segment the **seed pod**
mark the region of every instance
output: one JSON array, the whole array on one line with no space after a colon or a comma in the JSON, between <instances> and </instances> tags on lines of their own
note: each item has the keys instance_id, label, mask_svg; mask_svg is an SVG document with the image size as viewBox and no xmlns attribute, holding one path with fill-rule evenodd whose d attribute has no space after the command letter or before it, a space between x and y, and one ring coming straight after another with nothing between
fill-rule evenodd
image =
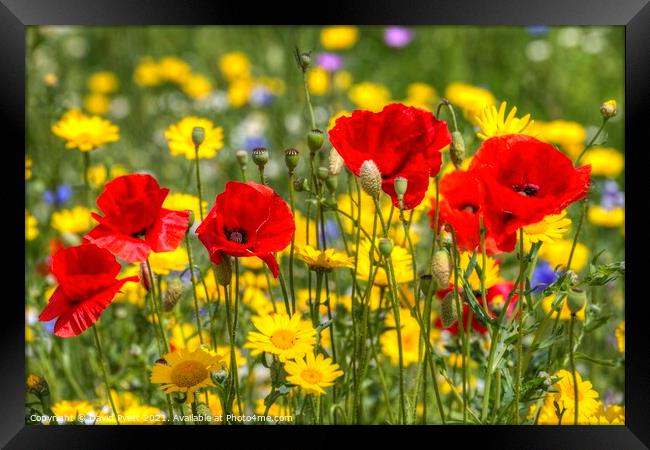
<instances>
[{"instance_id":1,"label":"seed pod","mask_svg":"<svg viewBox=\"0 0 650 450\"><path fill-rule=\"evenodd\" d=\"M290 174L294 174L293 173L299 162L300 154L298 150L294 148L290 148L285 151L285 163L287 167Z\"/></svg>"},{"instance_id":2,"label":"seed pod","mask_svg":"<svg viewBox=\"0 0 650 450\"><path fill-rule=\"evenodd\" d=\"M329 172L330 176L335 176L339 174L342 170L344 166L344 160L340 155L337 150L332 147L330 151L328 164Z\"/></svg>"},{"instance_id":3,"label":"seed pod","mask_svg":"<svg viewBox=\"0 0 650 450\"><path fill-rule=\"evenodd\" d=\"M431 271L433 278L437 285L437 288L442 289L446 288L449 285L451 273L451 260L448 253L443 250L437 250L433 256L431 266Z\"/></svg>"},{"instance_id":4,"label":"seed pod","mask_svg":"<svg viewBox=\"0 0 650 450\"><path fill-rule=\"evenodd\" d=\"M567 301L567 306L569 310L572 314L575 314L581 310L585 306L587 299L586 293L583 289L571 288L568 294Z\"/></svg>"},{"instance_id":5,"label":"seed pod","mask_svg":"<svg viewBox=\"0 0 650 450\"><path fill-rule=\"evenodd\" d=\"M394 185L395 191L399 199L402 199L407 189L408 184L408 180L406 178L402 177L396 177L394 181Z\"/></svg>"},{"instance_id":6,"label":"seed pod","mask_svg":"<svg viewBox=\"0 0 650 450\"><path fill-rule=\"evenodd\" d=\"M454 324L458 319L458 315L456 309L453 295L450 292L443 300L441 307L441 318L442 324L444 328L448 328Z\"/></svg>"},{"instance_id":7,"label":"seed pod","mask_svg":"<svg viewBox=\"0 0 650 450\"><path fill-rule=\"evenodd\" d=\"M242 149L237 151L236 154L237 159L241 167L245 169L247 165L248 159L248 153L247 151Z\"/></svg>"},{"instance_id":8,"label":"seed pod","mask_svg":"<svg viewBox=\"0 0 650 450\"><path fill-rule=\"evenodd\" d=\"M203 142L205 138L205 131L203 127L194 127L192 131L192 140L195 146L200 146Z\"/></svg>"},{"instance_id":9,"label":"seed pod","mask_svg":"<svg viewBox=\"0 0 650 450\"><path fill-rule=\"evenodd\" d=\"M324 141L324 133L320 130L314 129L309 132L307 136L308 146L311 152L315 152L321 149L323 145Z\"/></svg>"},{"instance_id":10,"label":"seed pod","mask_svg":"<svg viewBox=\"0 0 650 450\"><path fill-rule=\"evenodd\" d=\"M230 284L232 279L232 267L229 255L223 254L221 256L221 263L215 266L215 273L218 283L223 286L226 286Z\"/></svg>"},{"instance_id":11,"label":"seed pod","mask_svg":"<svg viewBox=\"0 0 650 450\"><path fill-rule=\"evenodd\" d=\"M390 256L391 253L393 249L393 245L392 241L388 238L381 238L379 241L378 247L381 254L386 257Z\"/></svg>"},{"instance_id":12,"label":"seed pod","mask_svg":"<svg viewBox=\"0 0 650 450\"><path fill-rule=\"evenodd\" d=\"M450 147L450 154L452 162L457 170L462 167L462 163L465 158L465 145L463 137L461 133L455 130L452 134L452 141Z\"/></svg>"},{"instance_id":13,"label":"seed pod","mask_svg":"<svg viewBox=\"0 0 650 450\"><path fill-rule=\"evenodd\" d=\"M319 167L317 170L317 174L318 178L322 181L326 181L329 177L329 169L325 167Z\"/></svg>"},{"instance_id":14,"label":"seed pod","mask_svg":"<svg viewBox=\"0 0 650 450\"><path fill-rule=\"evenodd\" d=\"M258 147L260 148L255 148L252 152L252 159L255 164L259 167L264 167L269 160L269 153L267 149L263 147Z\"/></svg>"},{"instance_id":15,"label":"seed pod","mask_svg":"<svg viewBox=\"0 0 650 450\"><path fill-rule=\"evenodd\" d=\"M375 163L371 160L365 160L361 166L360 171L360 180L363 190L372 197L378 198L381 192L381 187L382 181L381 174Z\"/></svg>"}]
</instances>

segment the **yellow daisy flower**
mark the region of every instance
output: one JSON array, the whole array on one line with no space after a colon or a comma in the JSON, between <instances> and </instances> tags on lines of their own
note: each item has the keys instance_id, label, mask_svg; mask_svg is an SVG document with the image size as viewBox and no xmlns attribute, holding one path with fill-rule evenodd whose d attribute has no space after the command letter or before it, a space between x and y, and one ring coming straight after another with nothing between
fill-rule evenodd
<instances>
[{"instance_id":1,"label":"yellow daisy flower","mask_svg":"<svg viewBox=\"0 0 650 450\"><path fill-rule=\"evenodd\" d=\"M332 386L335 380L343 375L343 373L338 364L333 363L332 358L326 358L321 354L314 356L312 352L308 352L305 358L299 358L294 361L289 361L284 364L284 368L288 374L287 381L300 387L305 393L319 396L326 393L324 388Z\"/></svg>"},{"instance_id":2,"label":"yellow daisy flower","mask_svg":"<svg viewBox=\"0 0 650 450\"><path fill-rule=\"evenodd\" d=\"M202 99L208 96L212 92L213 88L212 84L209 78L203 75L199 74L190 74L184 81L181 86L181 88L185 94L195 99Z\"/></svg>"},{"instance_id":3,"label":"yellow daisy flower","mask_svg":"<svg viewBox=\"0 0 650 450\"><path fill-rule=\"evenodd\" d=\"M506 117L505 114L507 108L507 104L505 101L500 104L498 112L496 106L492 105L486 106L481 115L474 118L475 122L477 122L481 130L477 135L481 140L486 140L492 137L513 134L529 134L526 130L534 121L530 120L530 113L521 118L516 118L517 106L513 107Z\"/></svg>"},{"instance_id":4,"label":"yellow daisy flower","mask_svg":"<svg viewBox=\"0 0 650 450\"><path fill-rule=\"evenodd\" d=\"M256 314L260 316L268 315L274 311L273 303L262 290L256 287L246 287L243 292L242 297L242 302L252 310Z\"/></svg>"},{"instance_id":5,"label":"yellow daisy flower","mask_svg":"<svg viewBox=\"0 0 650 450\"><path fill-rule=\"evenodd\" d=\"M293 415L291 408L287 405L281 404L281 400L277 400L268 410L268 415L272 417L276 417L283 416L285 417ZM263 398L256 401L255 412L258 415L263 415L266 410L266 406Z\"/></svg>"},{"instance_id":6,"label":"yellow daisy flower","mask_svg":"<svg viewBox=\"0 0 650 450\"><path fill-rule=\"evenodd\" d=\"M201 215L199 209L199 198L193 195L184 193L170 193L165 199L162 206L164 208L177 211L185 210L189 210L193 212L195 219L195 221L200 219ZM207 215L208 201L202 201L202 208L203 216ZM244 258L247 259L254 259L252 258Z\"/></svg>"},{"instance_id":7,"label":"yellow daisy flower","mask_svg":"<svg viewBox=\"0 0 650 450\"><path fill-rule=\"evenodd\" d=\"M581 163L585 165L590 164L591 166L591 176L601 176L615 178L621 174L624 168L624 155L620 152L613 148L599 147L591 148L586 152L582 158Z\"/></svg>"},{"instance_id":8,"label":"yellow daisy flower","mask_svg":"<svg viewBox=\"0 0 650 450\"><path fill-rule=\"evenodd\" d=\"M98 115L102 115L106 114L109 110L111 102L109 97L103 94L94 93L90 93L84 97L84 109L92 114Z\"/></svg>"},{"instance_id":9,"label":"yellow daisy flower","mask_svg":"<svg viewBox=\"0 0 650 450\"><path fill-rule=\"evenodd\" d=\"M566 297L562 302L559 319L562 320L571 320L571 312L568 307ZM552 310L552 305L556 295L551 295L543 298L542 304L544 309L547 314ZM581 320L585 320L585 309L584 307L576 313L576 319Z\"/></svg>"},{"instance_id":10,"label":"yellow daisy flower","mask_svg":"<svg viewBox=\"0 0 650 450\"><path fill-rule=\"evenodd\" d=\"M291 318L286 314L279 314L252 317L251 321L258 331L248 332L247 341L244 347L252 350L252 355L255 356L265 352L277 355L281 361L300 357L307 353L311 352L316 340L316 333L310 322L302 320L299 315L295 313Z\"/></svg>"},{"instance_id":11,"label":"yellow daisy flower","mask_svg":"<svg viewBox=\"0 0 650 450\"><path fill-rule=\"evenodd\" d=\"M158 86L162 81L159 64L149 57L143 57L138 63L135 68L134 75L134 80L139 86L148 87Z\"/></svg>"},{"instance_id":12,"label":"yellow daisy flower","mask_svg":"<svg viewBox=\"0 0 650 450\"><path fill-rule=\"evenodd\" d=\"M160 59L158 68L160 77L166 81L181 84L191 75L191 68L188 63L180 58L173 56L168 56Z\"/></svg>"},{"instance_id":13,"label":"yellow daisy flower","mask_svg":"<svg viewBox=\"0 0 650 450\"><path fill-rule=\"evenodd\" d=\"M589 418L589 424L596 425L625 425L625 408L620 405L610 405L604 406L599 400L597 412Z\"/></svg>"},{"instance_id":14,"label":"yellow daisy flower","mask_svg":"<svg viewBox=\"0 0 650 450\"><path fill-rule=\"evenodd\" d=\"M528 131L536 135L538 139L551 143L559 145L561 149L565 151L572 157L577 157L584 148L587 135L584 126L577 122L561 120L554 120L546 123L536 122L530 127Z\"/></svg>"},{"instance_id":15,"label":"yellow daisy flower","mask_svg":"<svg viewBox=\"0 0 650 450\"><path fill-rule=\"evenodd\" d=\"M556 268L558 266L564 266L567 264L573 240L569 239L557 239L552 242L548 242L540 247L539 256L540 257L548 262L552 268ZM589 251L588 247L578 241L575 249L573 258L572 260L571 269L575 271L580 271L588 264Z\"/></svg>"},{"instance_id":16,"label":"yellow daisy flower","mask_svg":"<svg viewBox=\"0 0 650 450\"><path fill-rule=\"evenodd\" d=\"M325 27L321 30L320 39L322 45L325 49L332 50L341 50L350 48L357 42L359 33L357 27L351 26L328 26L330 27Z\"/></svg>"},{"instance_id":17,"label":"yellow daisy flower","mask_svg":"<svg viewBox=\"0 0 650 450\"><path fill-rule=\"evenodd\" d=\"M564 411L561 421L561 424L565 425L574 424L574 410L575 402L573 378L571 372L564 370L559 370L552 378L561 378L553 387L559 392L548 392L539 415L538 424L542 424L557 425L559 421L555 409L554 402L557 402L560 411ZM599 407L598 394L592 387L592 383L587 380L583 380L579 373L575 373L578 386L579 417L578 424L588 424L591 416L597 413Z\"/></svg>"},{"instance_id":18,"label":"yellow daisy flower","mask_svg":"<svg viewBox=\"0 0 650 450\"><path fill-rule=\"evenodd\" d=\"M180 272L186 269L189 263L188 255L186 249L180 245L175 250L167 252L160 252L156 253L152 252L149 257L149 261L153 272L159 275L168 275L172 271Z\"/></svg>"},{"instance_id":19,"label":"yellow daisy flower","mask_svg":"<svg viewBox=\"0 0 650 450\"><path fill-rule=\"evenodd\" d=\"M25 208L25 240L29 241L33 240L37 237L39 233L38 226L38 222L36 218Z\"/></svg>"},{"instance_id":20,"label":"yellow daisy flower","mask_svg":"<svg viewBox=\"0 0 650 450\"><path fill-rule=\"evenodd\" d=\"M156 363L153 367L150 379L151 383L161 384L162 390L166 393L178 392L187 393L186 403L191 404L194 399L194 395L195 391L201 388L214 386L210 376L210 371L222 369L223 365L222 357L218 355L211 355L203 349L199 348L193 351L181 349L176 352L168 352L163 358L166 363Z\"/></svg>"},{"instance_id":21,"label":"yellow daisy flower","mask_svg":"<svg viewBox=\"0 0 650 450\"><path fill-rule=\"evenodd\" d=\"M71 400L72 401L62 400L53 404L51 408L55 416L62 417L67 422L73 422L79 416L83 416L88 415L94 412L94 407L89 402L85 401Z\"/></svg>"},{"instance_id":22,"label":"yellow daisy flower","mask_svg":"<svg viewBox=\"0 0 650 450\"><path fill-rule=\"evenodd\" d=\"M97 94L111 94L118 90L119 80L115 73L108 71L100 71L92 74L87 81L87 87L90 92Z\"/></svg>"},{"instance_id":23,"label":"yellow daisy flower","mask_svg":"<svg viewBox=\"0 0 650 450\"><path fill-rule=\"evenodd\" d=\"M119 302L124 302L132 304L139 307L144 307L147 297L147 292L141 282L136 283L126 283L116 295L114 301ZM137 275L138 276L143 276L139 264L125 266L118 277L120 278L124 278Z\"/></svg>"},{"instance_id":24,"label":"yellow daisy flower","mask_svg":"<svg viewBox=\"0 0 650 450\"><path fill-rule=\"evenodd\" d=\"M230 84L227 91L229 105L235 108L239 108L247 104L254 86L254 83L252 79L245 77L234 79Z\"/></svg>"},{"instance_id":25,"label":"yellow daisy flower","mask_svg":"<svg viewBox=\"0 0 650 450\"><path fill-rule=\"evenodd\" d=\"M326 271L328 272L336 268L352 268L354 265L354 258L346 255L332 248L323 250L318 250L308 245L295 248L295 256L306 263L312 271Z\"/></svg>"},{"instance_id":26,"label":"yellow daisy flower","mask_svg":"<svg viewBox=\"0 0 650 450\"><path fill-rule=\"evenodd\" d=\"M231 81L239 78L246 77L250 74L251 63L248 57L245 53L236 51L237 52L232 52L226 53L220 57L218 62L220 71L226 80Z\"/></svg>"},{"instance_id":27,"label":"yellow daisy flower","mask_svg":"<svg viewBox=\"0 0 650 450\"><path fill-rule=\"evenodd\" d=\"M416 319L411 315L409 310L400 308L401 341L403 356L403 363L405 367L418 362L420 358L419 350L420 328ZM381 351L390 358L391 364L395 365L399 365L399 346L398 342L395 318L393 314L388 314L386 321L387 326L391 328L380 335L380 339Z\"/></svg>"},{"instance_id":28,"label":"yellow daisy flower","mask_svg":"<svg viewBox=\"0 0 650 450\"><path fill-rule=\"evenodd\" d=\"M615 334L617 342L617 347L619 352L621 353L625 353L625 321L623 320L615 330Z\"/></svg>"},{"instance_id":29,"label":"yellow daisy flower","mask_svg":"<svg viewBox=\"0 0 650 450\"><path fill-rule=\"evenodd\" d=\"M76 206L71 209L64 209L54 212L51 217L51 227L61 233L69 233L80 234L90 229L95 224L95 220L91 217L91 210L82 206Z\"/></svg>"},{"instance_id":30,"label":"yellow daisy flower","mask_svg":"<svg viewBox=\"0 0 650 450\"><path fill-rule=\"evenodd\" d=\"M495 104L496 100L490 91L480 87L460 82L453 82L446 87L445 96L453 106L461 108L466 118L476 125L476 117L480 115L486 108Z\"/></svg>"},{"instance_id":31,"label":"yellow daisy flower","mask_svg":"<svg viewBox=\"0 0 650 450\"><path fill-rule=\"evenodd\" d=\"M90 186L96 189L102 186L105 182L107 178L108 174L108 170L104 164L97 164L89 167L86 173L86 177Z\"/></svg>"},{"instance_id":32,"label":"yellow daisy flower","mask_svg":"<svg viewBox=\"0 0 650 450\"><path fill-rule=\"evenodd\" d=\"M405 248L394 244L391 256L395 273L395 281L399 284L413 282L413 273L412 258L410 252ZM371 269L370 262L371 242L367 239L363 239L359 246L357 268L357 279L368 281ZM381 266L376 273L373 284L377 286L388 286L388 277L385 269ZM377 263L381 260L378 248L379 242L377 238L373 254L373 264L372 269L374 273Z\"/></svg>"},{"instance_id":33,"label":"yellow daisy flower","mask_svg":"<svg viewBox=\"0 0 650 450\"><path fill-rule=\"evenodd\" d=\"M223 128L214 125L210 120L194 116L189 116L176 123L169 126L165 131L164 135L168 143L170 152L172 156L183 156L189 160L195 160L195 147L192 138L192 130L196 127L204 128L205 138L199 149L198 157L206 159L215 157L217 151L223 147Z\"/></svg>"},{"instance_id":34,"label":"yellow daisy flower","mask_svg":"<svg viewBox=\"0 0 650 450\"><path fill-rule=\"evenodd\" d=\"M500 267L496 260L490 256L486 256L485 287L487 289L497 284L502 280L500 276ZM474 269L468 280L471 287L474 291L479 291L481 287L480 278ZM460 255L460 266L463 271L465 271L471 261L472 253L468 252L462 252ZM480 265L482 261L482 256L479 254L476 261ZM453 273L451 279L453 283Z\"/></svg>"},{"instance_id":35,"label":"yellow daisy flower","mask_svg":"<svg viewBox=\"0 0 650 450\"><path fill-rule=\"evenodd\" d=\"M625 209L621 207L617 207L610 209L597 205L589 207L588 214L588 218L590 222L597 226L611 228L615 228L623 225L625 221Z\"/></svg>"},{"instance_id":36,"label":"yellow daisy flower","mask_svg":"<svg viewBox=\"0 0 650 450\"><path fill-rule=\"evenodd\" d=\"M340 91L344 91L348 89L352 84L353 79L352 75L349 71L343 70L338 70L334 75L333 80L335 88Z\"/></svg>"},{"instance_id":37,"label":"yellow daisy flower","mask_svg":"<svg viewBox=\"0 0 650 450\"><path fill-rule=\"evenodd\" d=\"M79 110L73 109L64 114L62 118L52 126L52 133L66 141L66 147L71 149L76 148L82 151L90 151L110 142L114 142L120 139L119 130L118 126L98 116L87 116L81 113Z\"/></svg>"},{"instance_id":38,"label":"yellow daisy flower","mask_svg":"<svg viewBox=\"0 0 650 450\"><path fill-rule=\"evenodd\" d=\"M564 210L559 214L549 215L545 217L539 222L533 224L527 225L523 227L524 237L524 244L525 248L529 248L532 243L538 242L542 242L546 243L553 242L557 239L563 238L569 230L569 226L571 225L571 220L566 217L566 210Z\"/></svg>"},{"instance_id":39,"label":"yellow daisy flower","mask_svg":"<svg viewBox=\"0 0 650 450\"><path fill-rule=\"evenodd\" d=\"M437 92L431 85L420 82L416 82L408 85L407 88L407 97L402 103L408 106L417 107L421 109L430 110L433 106L437 98Z\"/></svg>"},{"instance_id":40,"label":"yellow daisy flower","mask_svg":"<svg viewBox=\"0 0 650 450\"><path fill-rule=\"evenodd\" d=\"M330 78L328 72L318 66L308 71L307 76L307 81L309 92L314 95L320 96L325 95L329 91L330 87Z\"/></svg>"},{"instance_id":41,"label":"yellow daisy flower","mask_svg":"<svg viewBox=\"0 0 650 450\"><path fill-rule=\"evenodd\" d=\"M391 95L389 90L383 85L370 82L363 82L352 86L348 92L348 96L357 109L367 110L375 112L381 111L384 107L391 102Z\"/></svg>"},{"instance_id":42,"label":"yellow daisy flower","mask_svg":"<svg viewBox=\"0 0 650 450\"><path fill-rule=\"evenodd\" d=\"M195 351L201 346L201 339L198 333L192 324L188 323L174 323L171 327L169 343L172 349L183 349L187 351ZM207 331L203 330L202 336L203 338L203 342L209 342L210 337Z\"/></svg>"}]
</instances>

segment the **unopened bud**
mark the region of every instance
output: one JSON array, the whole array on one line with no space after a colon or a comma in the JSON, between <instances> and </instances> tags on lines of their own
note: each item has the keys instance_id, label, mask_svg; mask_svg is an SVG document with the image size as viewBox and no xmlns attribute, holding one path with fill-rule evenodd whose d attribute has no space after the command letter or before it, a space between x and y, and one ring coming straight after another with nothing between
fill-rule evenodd
<instances>
[{"instance_id":1,"label":"unopened bud","mask_svg":"<svg viewBox=\"0 0 650 450\"><path fill-rule=\"evenodd\" d=\"M571 288L568 294L567 300L567 304L569 311L573 314L575 314L581 310L585 306L587 299L586 293L583 289Z\"/></svg>"},{"instance_id":2,"label":"unopened bud","mask_svg":"<svg viewBox=\"0 0 650 450\"><path fill-rule=\"evenodd\" d=\"M163 297L162 305L162 309L165 313L171 311L178 302L183 293L183 289L182 282L176 278L168 283L167 288Z\"/></svg>"},{"instance_id":3,"label":"unopened bud","mask_svg":"<svg viewBox=\"0 0 650 450\"><path fill-rule=\"evenodd\" d=\"M426 298L429 292L431 285L432 280L432 276L428 274L424 274L420 276L420 290L421 292L425 297Z\"/></svg>"},{"instance_id":4,"label":"unopened bud","mask_svg":"<svg viewBox=\"0 0 650 450\"><path fill-rule=\"evenodd\" d=\"M406 178L402 177L396 177L394 181L394 186L398 199L403 199L403 197L406 192L408 184L408 180Z\"/></svg>"},{"instance_id":5,"label":"unopened bud","mask_svg":"<svg viewBox=\"0 0 650 450\"><path fill-rule=\"evenodd\" d=\"M288 169L291 175L299 163L300 155L298 150L294 148L290 148L285 151L285 163Z\"/></svg>"},{"instance_id":6,"label":"unopened bud","mask_svg":"<svg viewBox=\"0 0 650 450\"><path fill-rule=\"evenodd\" d=\"M344 166L344 160L337 151L337 150L332 147L330 151L328 164L329 172L331 176L335 176L339 174L342 170Z\"/></svg>"},{"instance_id":7,"label":"unopened bud","mask_svg":"<svg viewBox=\"0 0 650 450\"><path fill-rule=\"evenodd\" d=\"M323 145L324 141L324 135L322 131L317 129L314 129L309 132L307 136L308 146L311 152L315 152L321 149Z\"/></svg>"},{"instance_id":8,"label":"unopened bud","mask_svg":"<svg viewBox=\"0 0 650 450\"><path fill-rule=\"evenodd\" d=\"M460 169L465 158L465 145L464 140L462 135L459 131L455 131L451 133L452 137L450 148L450 154L452 162L456 169Z\"/></svg>"},{"instance_id":9,"label":"unopened bud","mask_svg":"<svg viewBox=\"0 0 650 450\"><path fill-rule=\"evenodd\" d=\"M223 385L226 381L228 378L227 372L223 369L213 372L211 372L211 378L214 383L218 385Z\"/></svg>"},{"instance_id":10,"label":"unopened bud","mask_svg":"<svg viewBox=\"0 0 650 450\"><path fill-rule=\"evenodd\" d=\"M393 245L392 241L388 238L381 238L379 241L378 247L381 254L386 257L390 256L391 253L393 249Z\"/></svg>"},{"instance_id":11,"label":"unopened bud","mask_svg":"<svg viewBox=\"0 0 650 450\"><path fill-rule=\"evenodd\" d=\"M603 102L600 107L600 112L603 118L608 119L613 117L617 115L617 103L614 99Z\"/></svg>"},{"instance_id":12,"label":"unopened bud","mask_svg":"<svg viewBox=\"0 0 650 450\"><path fill-rule=\"evenodd\" d=\"M378 198L381 192L381 187L382 181L381 174L375 163L371 160L365 160L361 166L360 171L360 180L363 190L372 197Z\"/></svg>"},{"instance_id":13,"label":"unopened bud","mask_svg":"<svg viewBox=\"0 0 650 450\"><path fill-rule=\"evenodd\" d=\"M146 263L144 263L144 262L140 264L140 278L143 286L147 292L150 290L151 286L151 281L154 281L149 279L149 272ZM154 277L153 272L151 272L152 277Z\"/></svg>"},{"instance_id":14,"label":"unopened bud","mask_svg":"<svg viewBox=\"0 0 650 450\"><path fill-rule=\"evenodd\" d=\"M444 250L437 250L433 256L431 266L431 271L433 279L437 283L437 288L442 289L446 288L449 285L451 273L451 261L448 253Z\"/></svg>"},{"instance_id":15,"label":"unopened bud","mask_svg":"<svg viewBox=\"0 0 650 450\"><path fill-rule=\"evenodd\" d=\"M260 148L255 148L252 152L252 159L255 164L259 167L264 167L269 160L269 154L267 149L263 147L258 147Z\"/></svg>"},{"instance_id":16,"label":"unopened bud","mask_svg":"<svg viewBox=\"0 0 650 450\"><path fill-rule=\"evenodd\" d=\"M195 146L199 146L203 143L205 136L205 131L203 127L194 127L192 131L192 140Z\"/></svg>"},{"instance_id":17,"label":"unopened bud","mask_svg":"<svg viewBox=\"0 0 650 450\"><path fill-rule=\"evenodd\" d=\"M232 275L232 267L229 255L223 254L221 256L221 263L215 266L215 273L218 283L223 286L227 286L231 283Z\"/></svg>"},{"instance_id":18,"label":"unopened bud","mask_svg":"<svg viewBox=\"0 0 650 450\"><path fill-rule=\"evenodd\" d=\"M49 388L48 384L45 379L41 376L33 374L30 374L27 378L26 382L26 386L27 392L40 396L49 393Z\"/></svg>"},{"instance_id":19,"label":"unopened bud","mask_svg":"<svg viewBox=\"0 0 650 450\"><path fill-rule=\"evenodd\" d=\"M454 324L458 319L458 314L455 305L454 300L454 296L450 293L442 300L441 311L441 318L442 324L444 328L448 328Z\"/></svg>"},{"instance_id":20,"label":"unopened bud","mask_svg":"<svg viewBox=\"0 0 650 450\"><path fill-rule=\"evenodd\" d=\"M242 168L246 168L248 160L248 153L247 151L242 149L237 151L236 154L237 159L239 163Z\"/></svg>"},{"instance_id":21,"label":"unopened bud","mask_svg":"<svg viewBox=\"0 0 650 450\"><path fill-rule=\"evenodd\" d=\"M294 186L294 190L297 192L309 191L309 186L307 180L303 177L296 177L294 180L293 184Z\"/></svg>"},{"instance_id":22,"label":"unopened bud","mask_svg":"<svg viewBox=\"0 0 650 450\"><path fill-rule=\"evenodd\" d=\"M453 243L453 241L452 234L448 231L444 229L440 232L440 241L442 245L446 247L450 247Z\"/></svg>"},{"instance_id":23,"label":"unopened bud","mask_svg":"<svg viewBox=\"0 0 650 450\"><path fill-rule=\"evenodd\" d=\"M336 191L338 184L338 178L335 176L329 176L325 182L325 183L328 189L332 194Z\"/></svg>"},{"instance_id":24,"label":"unopened bud","mask_svg":"<svg viewBox=\"0 0 650 450\"><path fill-rule=\"evenodd\" d=\"M319 167L317 170L317 177L322 181L326 181L329 177L329 172L328 168L324 167Z\"/></svg>"}]
</instances>

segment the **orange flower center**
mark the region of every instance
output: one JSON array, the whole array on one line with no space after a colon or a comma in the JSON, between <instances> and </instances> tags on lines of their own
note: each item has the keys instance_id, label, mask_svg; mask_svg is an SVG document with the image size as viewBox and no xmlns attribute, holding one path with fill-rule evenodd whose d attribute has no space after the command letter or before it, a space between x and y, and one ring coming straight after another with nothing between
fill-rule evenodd
<instances>
[{"instance_id":1,"label":"orange flower center","mask_svg":"<svg viewBox=\"0 0 650 450\"><path fill-rule=\"evenodd\" d=\"M294 333L290 331L286 330L279 330L271 335L270 339L274 346L283 350L291 348L295 345L296 337Z\"/></svg>"},{"instance_id":2,"label":"orange flower center","mask_svg":"<svg viewBox=\"0 0 650 450\"><path fill-rule=\"evenodd\" d=\"M196 385L208 378L208 371L205 366L205 365L197 361L190 360L188 361L184 361L179 363L173 367L170 376L172 383L180 387L191 387Z\"/></svg>"},{"instance_id":3,"label":"orange flower center","mask_svg":"<svg viewBox=\"0 0 650 450\"><path fill-rule=\"evenodd\" d=\"M301 373L301 378L311 384L317 384L322 379L323 375L320 371L317 370L312 368L304 369Z\"/></svg>"}]
</instances>

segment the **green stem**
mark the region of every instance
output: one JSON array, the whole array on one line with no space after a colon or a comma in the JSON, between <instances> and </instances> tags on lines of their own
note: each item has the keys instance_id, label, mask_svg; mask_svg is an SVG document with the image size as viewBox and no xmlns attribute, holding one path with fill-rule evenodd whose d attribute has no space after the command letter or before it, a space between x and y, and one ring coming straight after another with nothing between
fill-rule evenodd
<instances>
[{"instance_id":1,"label":"green stem","mask_svg":"<svg viewBox=\"0 0 650 450\"><path fill-rule=\"evenodd\" d=\"M197 190L199 201L199 211L201 222L204 218L203 213L203 200L201 182L200 174L199 159L199 146L195 144L195 160L194 158L196 177Z\"/></svg>"},{"instance_id":2,"label":"green stem","mask_svg":"<svg viewBox=\"0 0 650 450\"><path fill-rule=\"evenodd\" d=\"M295 249L295 232L292 237L290 250L289 261L289 282L291 297L291 313L287 313L291 315L295 313L296 307L296 297L294 283L294 263L295 257L294 253ZM295 211L294 188L293 183L294 175L292 170L289 175L289 192L290 206L292 214L295 218Z\"/></svg>"},{"instance_id":3,"label":"green stem","mask_svg":"<svg viewBox=\"0 0 650 450\"><path fill-rule=\"evenodd\" d=\"M578 425L579 417L579 391L578 387L576 370L574 356L574 332L575 320L576 316L573 312L571 316L568 333L569 333L569 357L570 365L572 373L574 394L574 425Z\"/></svg>"},{"instance_id":4,"label":"green stem","mask_svg":"<svg viewBox=\"0 0 650 450\"><path fill-rule=\"evenodd\" d=\"M519 410L521 383L523 356L523 349L522 345L523 339L523 320L524 312L523 308L524 302L524 294L525 278L520 278L519 289L518 309L517 336L517 360L515 386L515 398L514 402L515 416L515 425L519 424L520 417ZM525 258L524 260L523 228L519 228L519 244L520 266L520 272L524 273ZM507 304L503 306L506 310L509 305Z\"/></svg>"},{"instance_id":5,"label":"green stem","mask_svg":"<svg viewBox=\"0 0 650 450\"><path fill-rule=\"evenodd\" d=\"M99 336L96 325L92 326L95 345L97 350L98 360L100 366L102 371L103 379L107 393L110 405L114 414L115 420L117 425L121 425L118 419L118 413L116 408L114 402L109 382L104 359L104 354L101 345Z\"/></svg>"},{"instance_id":6,"label":"green stem","mask_svg":"<svg viewBox=\"0 0 650 450\"><path fill-rule=\"evenodd\" d=\"M83 192L84 202L87 206L91 206L89 203L89 186L88 173L90 166L90 153L91 152L87 151L82 152L83 158Z\"/></svg>"},{"instance_id":7,"label":"green stem","mask_svg":"<svg viewBox=\"0 0 650 450\"><path fill-rule=\"evenodd\" d=\"M202 345L204 344L203 339L202 325L201 325L199 304L197 295L196 286L196 281L193 268L193 261L191 247L188 234L185 235L185 240L188 256L190 275L192 286L192 291L194 303L196 317L196 321L197 327L200 343ZM209 308L209 300L210 299L206 298L206 303Z\"/></svg>"},{"instance_id":8,"label":"green stem","mask_svg":"<svg viewBox=\"0 0 650 450\"><path fill-rule=\"evenodd\" d=\"M578 165L581 159L588 149L593 146L596 140L603 130L609 119L610 118L603 118L603 120L600 127L596 133L582 151L576 159L574 163L574 165Z\"/></svg>"},{"instance_id":9,"label":"green stem","mask_svg":"<svg viewBox=\"0 0 650 450\"><path fill-rule=\"evenodd\" d=\"M152 303L154 311L154 321L157 321L161 339L162 344L161 346L165 353L169 352L169 348L166 339L165 333L162 322L162 318L158 303L156 299L155 287L155 283L152 269L150 263L149 259L147 257L146 263L149 281L149 292L151 296Z\"/></svg>"}]
</instances>

